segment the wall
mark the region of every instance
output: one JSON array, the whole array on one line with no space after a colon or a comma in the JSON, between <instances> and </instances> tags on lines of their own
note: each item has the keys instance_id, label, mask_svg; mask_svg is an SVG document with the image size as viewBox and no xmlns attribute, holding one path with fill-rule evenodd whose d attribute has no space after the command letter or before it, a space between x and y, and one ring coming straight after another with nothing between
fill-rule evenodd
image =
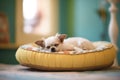
<instances>
[{"instance_id":1,"label":"wall","mask_svg":"<svg viewBox=\"0 0 120 80\"><path fill-rule=\"evenodd\" d=\"M119 49L118 54L118 60L120 65L120 1L118 5L117 3L118 10L117 15L117 22L119 27L119 31L118 40L118 45Z\"/></svg>"},{"instance_id":2,"label":"wall","mask_svg":"<svg viewBox=\"0 0 120 80\"><path fill-rule=\"evenodd\" d=\"M10 42L13 43L15 42L15 0L0 0L0 12L3 12L7 15L9 23L9 27L10 37ZM15 55L16 49L0 49L0 63L14 64L18 63L17 62L15 58Z\"/></svg>"},{"instance_id":3,"label":"wall","mask_svg":"<svg viewBox=\"0 0 120 80\"><path fill-rule=\"evenodd\" d=\"M100 40L100 35L103 29L103 26L101 21L98 15L97 14L97 9L99 4L98 0L75 0L75 4L74 2L75 7L74 12L75 12L74 23L74 33L75 31L74 35L77 36L84 37L88 39L93 41L97 41Z\"/></svg>"},{"instance_id":4,"label":"wall","mask_svg":"<svg viewBox=\"0 0 120 80\"><path fill-rule=\"evenodd\" d=\"M16 49L0 49L0 63L13 64L17 64L18 63L15 58L15 55Z\"/></svg>"},{"instance_id":5,"label":"wall","mask_svg":"<svg viewBox=\"0 0 120 80\"><path fill-rule=\"evenodd\" d=\"M74 29L73 30L74 23L74 18L73 20L74 14L74 10L73 12L74 8L74 0L59 0L59 32L61 33L68 34L68 36L73 36L74 31L73 33Z\"/></svg>"},{"instance_id":6,"label":"wall","mask_svg":"<svg viewBox=\"0 0 120 80\"><path fill-rule=\"evenodd\" d=\"M9 27L10 37L10 42L13 43L15 42L15 0L0 0L0 12L3 12L7 15L9 23Z\"/></svg>"}]
</instances>

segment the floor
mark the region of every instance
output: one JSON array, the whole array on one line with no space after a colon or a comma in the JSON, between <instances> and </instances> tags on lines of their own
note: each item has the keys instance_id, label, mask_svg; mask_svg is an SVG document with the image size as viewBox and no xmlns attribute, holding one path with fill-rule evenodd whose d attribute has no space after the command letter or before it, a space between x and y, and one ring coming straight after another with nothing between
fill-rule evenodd
<instances>
[{"instance_id":1,"label":"floor","mask_svg":"<svg viewBox=\"0 0 120 80\"><path fill-rule=\"evenodd\" d=\"M0 80L120 80L120 67L112 67L104 70L94 71L81 71L83 72L77 71L66 72L64 71L60 72L60 71L57 72L43 71L31 69L30 68L19 65L12 65L0 64Z\"/></svg>"}]
</instances>

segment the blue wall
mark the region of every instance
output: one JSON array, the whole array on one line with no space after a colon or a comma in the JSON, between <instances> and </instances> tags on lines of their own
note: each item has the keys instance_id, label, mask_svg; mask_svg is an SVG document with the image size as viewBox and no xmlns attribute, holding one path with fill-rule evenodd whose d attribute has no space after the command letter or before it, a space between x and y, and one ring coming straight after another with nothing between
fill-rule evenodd
<instances>
[{"instance_id":1,"label":"blue wall","mask_svg":"<svg viewBox=\"0 0 120 80\"><path fill-rule=\"evenodd\" d=\"M8 18L9 24L8 22L9 26L10 40L11 43L13 43L15 42L15 0L0 0L0 12L5 13L5 14Z\"/></svg>"},{"instance_id":2,"label":"blue wall","mask_svg":"<svg viewBox=\"0 0 120 80\"><path fill-rule=\"evenodd\" d=\"M10 35L9 33L10 37L10 42L13 43L15 42L15 0L0 0L0 12L5 13L5 14L8 18L9 23L8 21L9 25L9 31ZM18 63L17 62L15 58L15 55L16 49L0 49L0 63L14 64Z\"/></svg>"},{"instance_id":3,"label":"blue wall","mask_svg":"<svg viewBox=\"0 0 120 80\"><path fill-rule=\"evenodd\" d=\"M84 37L88 39L93 41L97 41L101 40L101 34L103 30L104 26L102 23L102 22L97 13L97 10L99 6L99 4L101 0L59 0L60 8L60 23L59 30L60 28L59 32L61 33L65 33L69 35L67 36L77 36ZM106 30L106 35L108 34ZM108 40L108 35L107 38L106 40ZM106 27L107 29L107 24Z\"/></svg>"},{"instance_id":4,"label":"blue wall","mask_svg":"<svg viewBox=\"0 0 120 80\"><path fill-rule=\"evenodd\" d=\"M75 31L74 35L77 36L84 37L90 40L94 41L98 41L100 40L100 36L103 29L103 26L101 21L98 15L97 16L97 12L96 12L98 8L99 3L98 0L75 0L75 4L74 2L75 7L74 12L75 12L74 23L74 33Z\"/></svg>"},{"instance_id":5,"label":"blue wall","mask_svg":"<svg viewBox=\"0 0 120 80\"><path fill-rule=\"evenodd\" d=\"M18 62L16 60L15 55L16 49L0 49L0 63L13 64L17 64Z\"/></svg>"},{"instance_id":6,"label":"blue wall","mask_svg":"<svg viewBox=\"0 0 120 80\"><path fill-rule=\"evenodd\" d=\"M118 54L119 65L120 63L120 3L118 4L117 5L118 9L117 18L119 28L119 32L118 41L118 45L119 49Z\"/></svg>"},{"instance_id":7,"label":"blue wall","mask_svg":"<svg viewBox=\"0 0 120 80\"><path fill-rule=\"evenodd\" d=\"M59 0L59 13L60 11L59 15L60 13L59 18L59 32L62 33L67 34L69 36L73 36L73 35L74 31L73 33L74 29L73 27L74 25L74 18L73 20L74 16L74 10L73 12L74 8L74 0Z\"/></svg>"}]
</instances>

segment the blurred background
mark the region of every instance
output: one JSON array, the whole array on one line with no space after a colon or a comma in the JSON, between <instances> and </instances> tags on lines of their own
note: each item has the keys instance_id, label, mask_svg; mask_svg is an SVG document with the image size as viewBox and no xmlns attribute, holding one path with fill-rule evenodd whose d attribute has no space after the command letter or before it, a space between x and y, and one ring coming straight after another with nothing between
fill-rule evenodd
<instances>
[{"instance_id":1,"label":"blurred background","mask_svg":"<svg viewBox=\"0 0 120 80\"><path fill-rule=\"evenodd\" d=\"M45 36L49 36L47 34L53 35L53 33L63 33L68 35L68 37L74 36L83 37L88 39L92 41L110 41L109 39L108 32L108 28L109 24L110 16L108 9L110 5L104 0L0 0L0 63L13 64L18 64L18 63L15 58L15 54L17 49L20 45L21 44L16 44L21 41L25 43L30 41L30 40L27 40L31 38L31 39L32 42L32 38L37 39L39 38L34 38L34 35L40 38L41 37L45 35ZM116 5L118 9L117 18L117 20L119 28L119 35L120 33L120 3L117 3ZM17 14L19 12L19 8L16 7L18 2L16 1L20 1L22 2L20 10L22 10L22 16ZM120 48L120 34L119 36L117 45L119 46L119 50ZM24 39L26 34L30 34L30 36L31 37L27 39ZM120 50L118 55L119 65L120 63ZM54 5L51 9L51 4L54 3ZM51 23L57 25L52 25L51 27ZM22 19L20 20L18 19L22 17ZM25 41L23 41L19 39L23 39ZM51 11L52 8L56 8L52 10ZM21 29L23 30L19 30L19 28ZM56 3L54 2L57 1ZM21 25L23 26L18 26ZM21 32L21 36L20 34Z\"/></svg>"}]
</instances>

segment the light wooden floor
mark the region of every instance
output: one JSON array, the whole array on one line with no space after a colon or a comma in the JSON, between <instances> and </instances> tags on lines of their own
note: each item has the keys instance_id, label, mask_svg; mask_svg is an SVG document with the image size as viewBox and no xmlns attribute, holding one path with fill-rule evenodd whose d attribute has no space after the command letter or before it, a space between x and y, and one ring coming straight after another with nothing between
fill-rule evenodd
<instances>
[{"instance_id":1,"label":"light wooden floor","mask_svg":"<svg viewBox=\"0 0 120 80\"><path fill-rule=\"evenodd\" d=\"M85 71L81 72L77 71L79 72L75 71L74 73L74 71L70 72L62 72L64 71L60 72L61 71L57 72L43 71L34 70L26 67L24 67L20 65L10 65L0 64L0 80L120 80L120 67L113 67L105 70L95 71Z\"/></svg>"}]
</instances>

